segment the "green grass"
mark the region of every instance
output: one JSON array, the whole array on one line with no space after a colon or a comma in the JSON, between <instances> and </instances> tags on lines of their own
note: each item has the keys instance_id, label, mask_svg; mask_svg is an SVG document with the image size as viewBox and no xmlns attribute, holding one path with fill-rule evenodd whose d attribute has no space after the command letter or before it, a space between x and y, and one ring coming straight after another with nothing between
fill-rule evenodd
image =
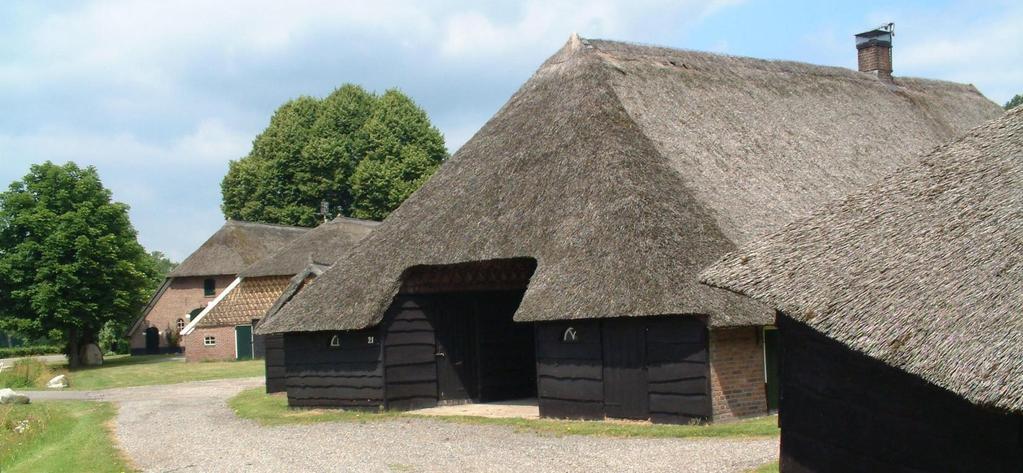
<instances>
[{"instance_id":1,"label":"green grass","mask_svg":"<svg viewBox=\"0 0 1023 473\"><path fill-rule=\"evenodd\" d=\"M116 447L109 426L117 411L111 403L79 401L50 401L23 405L0 406L0 470L5 473L28 472L119 472L134 471ZM15 430L28 426L20 433Z\"/></svg>"},{"instance_id":2,"label":"green grass","mask_svg":"<svg viewBox=\"0 0 1023 473\"><path fill-rule=\"evenodd\" d=\"M264 376L264 362L260 360L187 363L180 359L180 355L160 355L138 356L116 355L106 357L103 365L69 370L65 362L47 365L33 359L19 361L19 365L24 363L26 368L21 371L10 370L0 374L0 388L7 387L26 389L44 389L49 379L58 374L67 374L71 390L92 390L121 387L176 383L217 379ZM26 371L23 375L14 376L22 371Z\"/></svg>"},{"instance_id":3,"label":"green grass","mask_svg":"<svg viewBox=\"0 0 1023 473\"><path fill-rule=\"evenodd\" d=\"M749 473L778 473L780 470L780 466L778 461L773 462L762 465L755 469L750 471Z\"/></svg>"},{"instance_id":4,"label":"green grass","mask_svg":"<svg viewBox=\"0 0 1023 473\"><path fill-rule=\"evenodd\" d=\"M178 383L217 379L264 376L264 360L227 361L187 363L179 360L171 360L172 355L128 356L107 356L102 366L82 368L69 372L70 388L76 390L90 390L120 387Z\"/></svg>"},{"instance_id":5,"label":"green grass","mask_svg":"<svg viewBox=\"0 0 1023 473\"><path fill-rule=\"evenodd\" d=\"M336 421L359 422L369 422L412 417L427 418L459 423L508 426L518 431L556 435L595 435L615 437L644 437L667 438L708 437L768 437L779 435L776 416L762 417L739 422L707 425L671 425L608 421L602 422L541 419L491 418L464 416L423 416L400 412L365 412L323 409L301 410L288 408L286 398L282 395L266 395L261 387L243 391L228 401L229 405L239 417L251 419L263 425L299 424Z\"/></svg>"}]
</instances>

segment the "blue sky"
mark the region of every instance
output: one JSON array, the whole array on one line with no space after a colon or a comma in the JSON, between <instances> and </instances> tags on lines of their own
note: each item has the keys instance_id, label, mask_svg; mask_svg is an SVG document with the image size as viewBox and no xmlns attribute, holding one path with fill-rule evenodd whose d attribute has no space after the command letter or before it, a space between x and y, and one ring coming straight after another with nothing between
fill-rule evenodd
<instances>
[{"instance_id":1,"label":"blue sky","mask_svg":"<svg viewBox=\"0 0 1023 473\"><path fill-rule=\"evenodd\" d=\"M0 181L4 185L24 175L31 164L47 160L95 165L116 199L131 205L131 216L144 246L181 260L222 224L219 184L230 160L243 156L278 104L300 95L324 96L342 83L353 82L377 91L398 86L422 105L445 136L450 152L457 150L574 31L585 37L613 39L749 56L856 67L852 34L892 21L896 22L894 73L971 83L1000 105L1023 88L1023 3L994 1L796 2L721 0L628 1L418 2L383 0L360 2L308 0L108 1L1 2L0 7Z\"/></svg>"}]
</instances>

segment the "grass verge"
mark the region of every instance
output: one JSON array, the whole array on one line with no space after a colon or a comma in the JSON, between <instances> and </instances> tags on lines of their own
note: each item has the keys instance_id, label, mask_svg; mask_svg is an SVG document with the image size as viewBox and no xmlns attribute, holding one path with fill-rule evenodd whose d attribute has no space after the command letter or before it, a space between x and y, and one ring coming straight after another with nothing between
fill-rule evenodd
<instances>
[{"instance_id":1,"label":"grass verge","mask_svg":"<svg viewBox=\"0 0 1023 473\"><path fill-rule=\"evenodd\" d=\"M106 357L103 365L69 370L65 362L49 365L34 359L19 360L13 369L0 374L0 388L7 387L26 389L44 389L49 379L58 374L67 374L71 390L92 390L121 387L179 383L183 382L219 379L264 376L264 361L259 360L186 363L177 355L160 355L138 356L116 355Z\"/></svg>"},{"instance_id":2,"label":"grass verge","mask_svg":"<svg viewBox=\"0 0 1023 473\"><path fill-rule=\"evenodd\" d=\"M778 461L762 465L750 471L749 473L778 473L780 470L780 466Z\"/></svg>"},{"instance_id":3,"label":"grass verge","mask_svg":"<svg viewBox=\"0 0 1023 473\"><path fill-rule=\"evenodd\" d=\"M281 395L266 395L261 388L253 388L243 391L228 401L229 405L239 417L250 419L267 426L337 421L368 422L415 417L470 424L510 426L518 431L556 435L593 435L621 437L684 438L707 437L770 437L779 435L776 416L769 416L731 423L704 425L672 425L626 422L573 421L569 420L472 417L468 416L424 416L401 412L368 412L322 409L301 410L288 408L286 398Z\"/></svg>"},{"instance_id":4,"label":"grass verge","mask_svg":"<svg viewBox=\"0 0 1023 473\"><path fill-rule=\"evenodd\" d=\"M48 401L24 405L0 406L0 470L6 473L47 471L120 472L134 471L115 445L109 426L117 410L111 403L76 401Z\"/></svg>"}]
</instances>

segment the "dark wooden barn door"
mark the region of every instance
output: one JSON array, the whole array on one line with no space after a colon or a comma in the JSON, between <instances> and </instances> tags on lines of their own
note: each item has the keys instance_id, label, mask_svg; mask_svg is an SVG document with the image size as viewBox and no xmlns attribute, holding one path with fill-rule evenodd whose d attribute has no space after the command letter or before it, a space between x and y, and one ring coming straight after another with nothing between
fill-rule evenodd
<instances>
[{"instance_id":1,"label":"dark wooden barn door","mask_svg":"<svg viewBox=\"0 0 1023 473\"><path fill-rule=\"evenodd\" d=\"M147 354L157 354L160 352L159 341L160 336L159 333L159 329L155 327L150 327L145 330L145 349Z\"/></svg>"},{"instance_id":2,"label":"dark wooden barn door","mask_svg":"<svg viewBox=\"0 0 1023 473\"><path fill-rule=\"evenodd\" d=\"M778 345L779 341L778 330L774 329L764 329L764 341L765 375L767 403L769 410L777 410L779 403L779 378L778 355Z\"/></svg>"},{"instance_id":3,"label":"dark wooden barn door","mask_svg":"<svg viewBox=\"0 0 1023 473\"><path fill-rule=\"evenodd\" d=\"M647 380L645 361L645 326L631 319L624 318L604 320L602 333L603 343L604 371L603 375L605 412L608 417L631 419L649 419Z\"/></svg>"},{"instance_id":4,"label":"dark wooden barn door","mask_svg":"<svg viewBox=\"0 0 1023 473\"><path fill-rule=\"evenodd\" d=\"M431 315L436 337L436 357L438 388L438 397L440 401L470 400L476 396L477 377L473 350L475 337L473 301L465 298L449 296L434 305Z\"/></svg>"}]
</instances>

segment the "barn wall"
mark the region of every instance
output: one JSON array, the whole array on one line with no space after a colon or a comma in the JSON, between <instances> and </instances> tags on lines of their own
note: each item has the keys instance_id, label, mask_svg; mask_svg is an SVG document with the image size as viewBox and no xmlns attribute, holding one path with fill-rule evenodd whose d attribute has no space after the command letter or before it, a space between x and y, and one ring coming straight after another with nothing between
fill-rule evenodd
<instances>
[{"instance_id":1,"label":"barn wall","mask_svg":"<svg viewBox=\"0 0 1023 473\"><path fill-rule=\"evenodd\" d=\"M386 384L386 406L390 409L408 409L437 405L437 377L435 363L435 349L434 328L426 313L424 296L397 296L384 320L384 365Z\"/></svg>"},{"instance_id":2,"label":"barn wall","mask_svg":"<svg viewBox=\"0 0 1023 473\"><path fill-rule=\"evenodd\" d=\"M646 382L634 384L643 393L636 393L640 402L646 404L646 415L655 422L678 423L709 419L711 415L711 403L709 392L706 326L702 320L692 317L645 317L602 321L593 319L536 324L538 399L541 415L546 417L596 419L604 417L607 412L605 392L607 382L605 360L610 359L604 351L605 330L620 330L614 325L635 324L646 334L640 345L627 345L637 351ZM564 335L569 326L577 332L577 342L569 343L564 340Z\"/></svg>"},{"instance_id":3,"label":"barn wall","mask_svg":"<svg viewBox=\"0 0 1023 473\"><path fill-rule=\"evenodd\" d=\"M285 361L284 338L284 334L271 334L263 337L265 350L266 393L284 392L286 388L285 369Z\"/></svg>"},{"instance_id":4,"label":"barn wall","mask_svg":"<svg viewBox=\"0 0 1023 473\"><path fill-rule=\"evenodd\" d=\"M563 322L537 323L535 332L538 393L540 416L559 418L598 419L604 418L604 405L601 330L599 319ZM573 343L563 343L563 335L570 326L576 331L577 341Z\"/></svg>"},{"instance_id":5,"label":"barn wall","mask_svg":"<svg viewBox=\"0 0 1023 473\"><path fill-rule=\"evenodd\" d=\"M1020 418L980 408L951 393L914 376L853 351L787 316L780 316L778 322L782 341L780 345L781 395L780 415L781 435L781 469L786 472L843 471L956 471L1023 472L1023 443Z\"/></svg>"},{"instance_id":6,"label":"barn wall","mask_svg":"<svg viewBox=\"0 0 1023 473\"><path fill-rule=\"evenodd\" d=\"M161 295L143 321L130 334L130 346L132 355L141 355L146 353L145 336L146 328L155 327L161 331L160 343L160 353L173 353L180 352L184 347L170 346L166 334L177 329L177 320L181 319L187 323L187 314L197 308L204 307L218 295L234 280L235 275L225 275L221 276L209 276L173 278L167 290ZM207 278L215 278L216 294L209 296L204 295L203 282Z\"/></svg>"},{"instance_id":7,"label":"barn wall","mask_svg":"<svg viewBox=\"0 0 1023 473\"><path fill-rule=\"evenodd\" d=\"M710 331L710 341L711 379L714 421L726 421L768 413L767 405L762 341L759 334L762 329L758 327L742 327L744 328L716 329Z\"/></svg>"},{"instance_id":8,"label":"barn wall","mask_svg":"<svg viewBox=\"0 0 1023 473\"><path fill-rule=\"evenodd\" d=\"M378 330L374 328L366 330L338 332L306 332L288 333L284 334L285 366L285 380L289 406L294 407L317 407L380 408L384 406L382 353ZM330 347L331 338L336 335L340 338L340 347Z\"/></svg>"}]
</instances>

